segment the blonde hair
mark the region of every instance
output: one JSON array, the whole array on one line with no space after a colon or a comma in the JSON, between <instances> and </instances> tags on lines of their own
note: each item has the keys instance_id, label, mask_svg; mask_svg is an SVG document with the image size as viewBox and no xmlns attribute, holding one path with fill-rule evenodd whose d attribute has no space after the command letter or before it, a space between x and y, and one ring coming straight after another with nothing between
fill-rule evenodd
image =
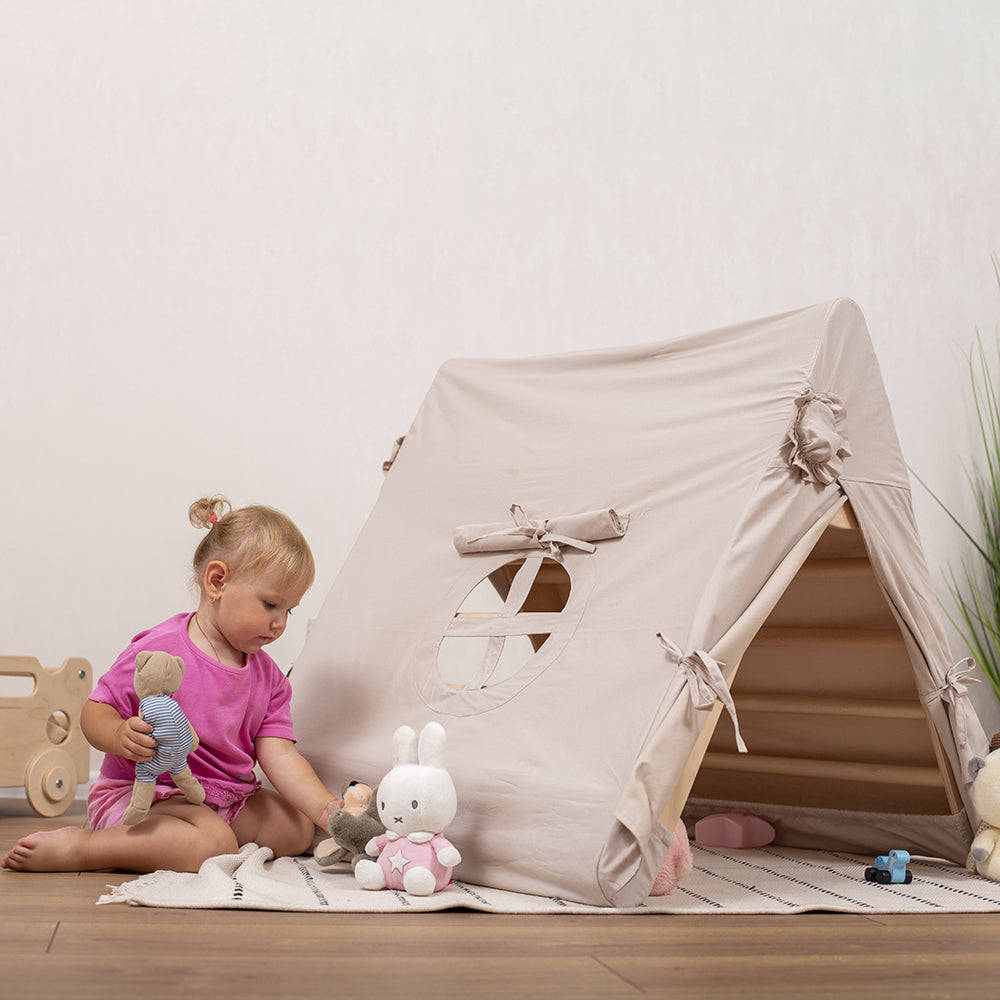
<instances>
[{"instance_id":1,"label":"blonde hair","mask_svg":"<svg viewBox=\"0 0 1000 1000\"><path fill-rule=\"evenodd\" d=\"M268 506L256 505L235 509L223 495L197 499L189 508L189 520L193 526L210 530L197 548L193 558L194 578L200 591L206 567L215 560L223 561L234 576L268 572L276 574L281 584L302 583L307 590L314 580L315 566L310 548L298 527L282 512Z\"/></svg>"}]
</instances>

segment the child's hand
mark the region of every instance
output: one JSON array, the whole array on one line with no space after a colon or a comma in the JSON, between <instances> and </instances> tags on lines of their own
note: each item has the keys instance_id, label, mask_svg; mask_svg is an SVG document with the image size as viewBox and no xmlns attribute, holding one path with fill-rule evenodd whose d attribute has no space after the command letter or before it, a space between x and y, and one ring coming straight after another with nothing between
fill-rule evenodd
<instances>
[{"instance_id":1,"label":"child's hand","mask_svg":"<svg viewBox=\"0 0 1000 1000\"><path fill-rule=\"evenodd\" d=\"M123 720L115 735L119 746L115 752L130 760L138 762L146 762L152 759L157 745L155 740L148 734L152 732L153 727L140 717L136 716Z\"/></svg>"},{"instance_id":2,"label":"child's hand","mask_svg":"<svg viewBox=\"0 0 1000 1000\"><path fill-rule=\"evenodd\" d=\"M335 799L327 804L322 813L318 825L320 829L327 830L327 824L331 815L343 808L343 800Z\"/></svg>"}]
</instances>

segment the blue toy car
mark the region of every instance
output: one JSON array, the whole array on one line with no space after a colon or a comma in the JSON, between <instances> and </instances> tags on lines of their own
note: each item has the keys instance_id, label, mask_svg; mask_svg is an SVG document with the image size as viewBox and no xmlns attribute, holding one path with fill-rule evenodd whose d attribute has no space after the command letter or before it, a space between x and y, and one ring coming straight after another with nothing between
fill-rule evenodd
<instances>
[{"instance_id":1,"label":"blue toy car","mask_svg":"<svg viewBox=\"0 0 1000 1000\"><path fill-rule=\"evenodd\" d=\"M904 850L893 850L886 856L879 856L874 859L873 865L865 869L865 877L867 881L878 882L882 884L897 883L908 884L912 882L912 873L906 867L910 860L910 854Z\"/></svg>"}]
</instances>

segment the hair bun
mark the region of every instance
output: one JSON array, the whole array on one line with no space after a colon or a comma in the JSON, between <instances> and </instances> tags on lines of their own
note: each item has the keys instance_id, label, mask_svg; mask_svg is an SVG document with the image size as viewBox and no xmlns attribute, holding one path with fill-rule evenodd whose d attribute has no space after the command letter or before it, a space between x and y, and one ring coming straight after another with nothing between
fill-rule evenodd
<instances>
[{"instance_id":1,"label":"hair bun","mask_svg":"<svg viewBox=\"0 0 1000 1000\"><path fill-rule=\"evenodd\" d=\"M232 510L232 506L226 497L219 495L204 497L191 504L189 508L189 521L195 527L205 529L211 528L217 521L224 517Z\"/></svg>"}]
</instances>

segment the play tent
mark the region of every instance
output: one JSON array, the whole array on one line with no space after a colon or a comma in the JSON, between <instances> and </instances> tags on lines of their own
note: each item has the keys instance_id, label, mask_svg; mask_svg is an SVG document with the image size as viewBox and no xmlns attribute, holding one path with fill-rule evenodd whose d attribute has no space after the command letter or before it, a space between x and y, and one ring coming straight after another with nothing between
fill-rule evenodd
<instances>
[{"instance_id":1,"label":"play tent","mask_svg":"<svg viewBox=\"0 0 1000 1000\"><path fill-rule=\"evenodd\" d=\"M776 827L780 843L879 853L894 847L964 861L974 826L966 764L987 742L964 689L968 663L952 663L915 528L908 479L865 321L854 302L840 301L648 346L513 360L452 360L442 366L388 470L379 498L320 612L292 674L299 747L333 789L354 778L374 784L389 768L391 735L398 725L441 721L461 806L448 835L464 855L459 875L468 882L604 905L635 905L647 896L678 817L739 810L764 816Z\"/></svg>"}]
</instances>

